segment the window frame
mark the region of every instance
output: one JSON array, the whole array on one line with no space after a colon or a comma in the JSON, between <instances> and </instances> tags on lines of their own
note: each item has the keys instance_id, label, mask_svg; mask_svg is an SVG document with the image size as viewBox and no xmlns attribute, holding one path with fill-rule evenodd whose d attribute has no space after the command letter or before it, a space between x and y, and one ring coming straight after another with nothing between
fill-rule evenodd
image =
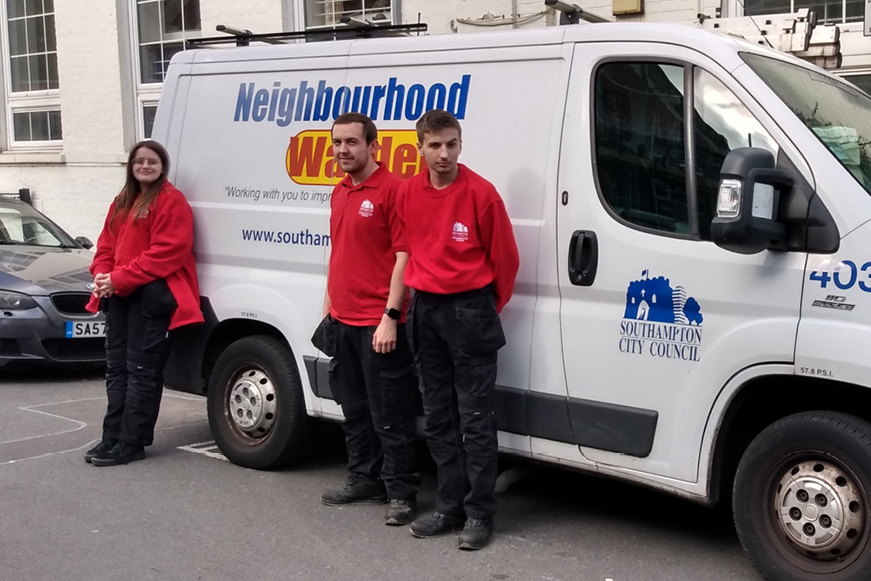
<instances>
[{"instance_id":1,"label":"window frame","mask_svg":"<svg viewBox=\"0 0 871 581\"><path fill-rule=\"evenodd\" d=\"M316 3L320 0L298 0L300 20L303 30L331 29L337 26L341 26L335 15L351 11L340 11L333 10L331 14L334 16L334 21L315 24L309 24L308 13L308 3ZM390 5L386 9L390 14L390 18L384 21L384 24L397 24L401 22L401 0L388 0ZM369 11L376 12L382 12L386 10L383 6L378 8L362 8L365 17L365 13ZM344 0L326 0L333 2L340 2ZM361 0L363 2L374 1L376 0Z\"/></svg>"},{"instance_id":2,"label":"window frame","mask_svg":"<svg viewBox=\"0 0 871 581\"><path fill-rule=\"evenodd\" d=\"M867 84L865 83L861 86L856 84L860 89L871 95L871 69L866 70L862 69L856 69L840 73L841 78L855 85L856 83L852 80L852 77L862 77L863 81L867 81ZM867 86L866 90L863 86Z\"/></svg>"},{"instance_id":3,"label":"window frame","mask_svg":"<svg viewBox=\"0 0 871 581\"><path fill-rule=\"evenodd\" d=\"M134 123L136 142L146 138L145 127L145 108L158 105L162 92L163 82L143 82L142 77L142 67L141 50L142 46L152 44L164 44L168 42L180 42L184 45L185 40L202 36L202 15L200 29L193 31L184 29L180 32L169 33L165 34L161 30L161 40L157 43L151 42L143 44L140 39L139 26L139 5L144 4L158 4L166 0L128 0L127 4L129 37L130 41L130 63L132 70L132 75L134 99ZM198 11L202 9L202 0L196 0L198 4Z\"/></svg>"},{"instance_id":4,"label":"window frame","mask_svg":"<svg viewBox=\"0 0 871 581\"><path fill-rule=\"evenodd\" d=\"M12 92L12 69L9 30L9 18L6 0L0 0L0 52L3 56L0 63L0 96L5 104L5 114L0 121L0 150L7 149L12 152L55 152L63 149L63 136L61 128L61 139L33 140L25 140L17 139L14 128L16 114L48 112L60 112L62 124L62 111L60 99L60 88L22 91ZM55 50L35 54L57 53L57 29L55 20ZM56 13L53 4L51 12L41 12L43 18L49 14L54 18Z\"/></svg>"},{"instance_id":5,"label":"window frame","mask_svg":"<svg viewBox=\"0 0 871 581\"><path fill-rule=\"evenodd\" d=\"M836 24L840 26L848 25L853 26L857 25L861 27L864 15L861 15L855 19L848 21L846 19L847 0L842 0L842 15L839 21L829 21L823 20L822 15L811 6L802 6L813 10L817 15L819 25L828 24ZM768 12L751 15L746 13L745 7L747 2L740 0L727 0L726 4L727 8L726 13L722 15L726 17L734 15L735 17L750 16L760 16L772 14L779 14L779 12ZM795 13L797 9L795 6L796 0L789 0L790 8L790 12Z\"/></svg>"}]
</instances>

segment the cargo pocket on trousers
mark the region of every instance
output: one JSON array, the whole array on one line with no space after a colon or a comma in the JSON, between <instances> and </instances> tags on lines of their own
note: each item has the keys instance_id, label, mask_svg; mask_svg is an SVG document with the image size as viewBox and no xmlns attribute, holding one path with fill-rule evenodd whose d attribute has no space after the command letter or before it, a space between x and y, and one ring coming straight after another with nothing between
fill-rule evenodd
<instances>
[{"instance_id":1,"label":"cargo pocket on trousers","mask_svg":"<svg viewBox=\"0 0 871 581\"><path fill-rule=\"evenodd\" d=\"M142 312L147 317L159 318L171 315L176 309L178 305L165 279L158 279L141 287Z\"/></svg>"},{"instance_id":2,"label":"cargo pocket on trousers","mask_svg":"<svg viewBox=\"0 0 871 581\"><path fill-rule=\"evenodd\" d=\"M462 353L474 357L493 353L506 344L506 340L500 319L494 308L481 309L463 308L457 308L456 315L457 321L458 345Z\"/></svg>"},{"instance_id":3,"label":"cargo pocket on trousers","mask_svg":"<svg viewBox=\"0 0 871 581\"><path fill-rule=\"evenodd\" d=\"M385 418L390 418L390 422L395 422L397 418L402 419L413 418L417 412L419 399L418 383L414 366L410 363L402 367L379 369L379 375L383 392L382 412Z\"/></svg>"},{"instance_id":4,"label":"cargo pocket on trousers","mask_svg":"<svg viewBox=\"0 0 871 581\"><path fill-rule=\"evenodd\" d=\"M143 349L148 352L161 353L167 350L169 345L168 332L171 316L177 307L177 303L169 288L165 279L158 279L142 286L139 290L141 303L141 311L145 321L143 332Z\"/></svg>"},{"instance_id":5,"label":"cargo pocket on trousers","mask_svg":"<svg viewBox=\"0 0 871 581\"><path fill-rule=\"evenodd\" d=\"M342 389L343 385L338 369L338 365L337 361L334 357L329 360L328 367L328 382L333 399L337 404L341 405L344 398L343 397Z\"/></svg>"},{"instance_id":6,"label":"cargo pocket on trousers","mask_svg":"<svg viewBox=\"0 0 871 581\"><path fill-rule=\"evenodd\" d=\"M170 313L157 316L145 316L145 323L143 331L143 341L142 346L144 351L154 353L162 353L169 349L169 331Z\"/></svg>"}]
</instances>

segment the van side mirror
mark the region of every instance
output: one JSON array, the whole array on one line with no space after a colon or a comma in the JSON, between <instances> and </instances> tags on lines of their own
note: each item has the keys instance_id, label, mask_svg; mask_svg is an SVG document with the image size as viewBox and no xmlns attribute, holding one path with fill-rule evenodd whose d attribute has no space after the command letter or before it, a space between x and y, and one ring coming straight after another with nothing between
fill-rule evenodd
<instances>
[{"instance_id":1,"label":"van side mirror","mask_svg":"<svg viewBox=\"0 0 871 581\"><path fill-rule=\"evenodd\" d=\"M741 254L755 254L766 249L786 250L787 226L778 220L780 200L786 196L793 183L793 178L786 172L775 168L775 159L771 152L758 148L747 147L733 150L728 153L721 167L716 213L711 225L712 240L721 248Z\"/></svg>"},{"instance_id":2,"label":"van side mirror","mask_svg":"<svg viewBox=\"0 0 871 581\"><path fill-rule=\"evenodd\" d=\"M91 249L94 245L92 241L88 238L84 236L79 236L75 238L76 243L77 242L86 249Z\"/></svg>"}]
</instances>

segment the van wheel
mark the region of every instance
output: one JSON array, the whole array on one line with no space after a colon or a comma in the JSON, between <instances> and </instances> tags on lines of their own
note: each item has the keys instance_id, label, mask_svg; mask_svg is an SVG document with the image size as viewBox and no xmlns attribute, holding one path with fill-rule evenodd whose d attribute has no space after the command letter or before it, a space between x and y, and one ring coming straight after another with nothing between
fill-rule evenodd
<instances>
[{"instance_id":1,"label":"van wheel","mask_svg":"<svg viewBox=\"0 0 871 581\"><path fill-rule=\"evenodd\" d=\"M785 580L851 581L867 580L871 569L871 508L868 503L871 490L871 423L845 413L816 411L788 416L767 427L750 444L741 460L736 474L733 496L734 519L740 540L756 566L766 579Z\"/></svg>"},{"instance_id":2,"label":"van wheel","mask_svg":"<svg viewBox=\"0 0 871 581\"><path fill-rule=\"evenodd\" d=\"M307 442L311 421L307 415L298 370L288 349L275 339L265 335L247 337L234 342L220 355L212 372L208 388L208 417L212 433L220 449L230 461L244 467L263 470L277 468L301 460L308 449Z\"/></svg>"}]
</instances>

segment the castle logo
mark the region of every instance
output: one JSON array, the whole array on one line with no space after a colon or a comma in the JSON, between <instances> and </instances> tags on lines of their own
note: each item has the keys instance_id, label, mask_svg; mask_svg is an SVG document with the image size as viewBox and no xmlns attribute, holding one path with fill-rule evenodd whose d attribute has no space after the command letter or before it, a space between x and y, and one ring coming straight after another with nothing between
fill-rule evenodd
<instances>
[{"instance_id":1,"label":"castle logo","mask_svg":"<svg viewBox=\"0 0 871 581\"><path fill-rule=\"evenodd\" d=\"M372 217L374 213L374 207L373 203L369 200L365 199L362 203L359 209L359 215L367 218Z\"/></svg>"},{"instance_id":2,"label":"castle logo","mask_svg":"<svg viewBox=\"0 0 871 581\"><path fill-rule=\"evenodd\" d=\"M452 237L454 241L460 242L464 242L468 241L469 234L468 227L463 224L459 222L455 222L453 226L452 233Z\"/></svg>"},{"instance_id":3,"label":"castle logo","mask_svg":"<svg viewBox=\"0 0 871 581\"><path fill-rule=\"evenodd\" d=\"M703 318L700 304L694 297L688 296L683 286L672 287L670 280L662 276L651 278L646 268L638 280L632 281L628 285L624 315L620 325L619 351L628 354L686 361L699 361L699 350L702 340L702 326Z\"/></svg>"}]
</instances>

